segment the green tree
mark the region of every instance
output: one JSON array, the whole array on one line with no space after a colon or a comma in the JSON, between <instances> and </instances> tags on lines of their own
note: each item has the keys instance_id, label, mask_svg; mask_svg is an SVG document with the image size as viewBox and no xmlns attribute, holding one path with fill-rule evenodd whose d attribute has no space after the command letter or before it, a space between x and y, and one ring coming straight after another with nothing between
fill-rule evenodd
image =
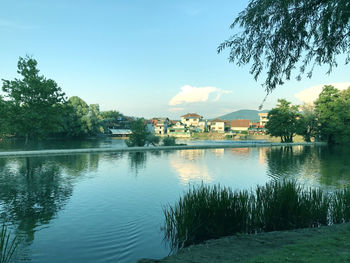
<instances>
[{"instance_id":1,"label":"green tree","mask_svg":"<svg viewBox=\"0 0 350 263\"><path fill-rule=\"evenodd\" d=\"M132 132L128 140L126 140L126 143L128 147L143 146L145 145L147 141L147 137L149 134L150 133L146 130L146 126L143 118L140 118L132 123L131 126L131 132Z\"/></svg>"},{"instance_id":2,"label":"green tree","mask_svg":"<svg viewBox=\"0 0 350 263\"><path fill-rule=\"evenodd\" d=\"M89 135L88 119L89 107L84 100L83 100L77 96L73 96L68 99L68 101L67 106L66 104L68 114L66 116L65 130L67 135L70 137L83 137Z\"/></svg>"},{"instance_id":3,"label":"green tree","mask_svg":"<svg viewBox=\"0 0 350 263\"><path fill-rule=\"evenodd\" d=\"M322 140L324 140L331 144L336 143L346 142L350 141L350 88L344 91L340 91L332 86L324 86L323 90L319 96L315 103L315 110L317 117L319 125L318 129Z\"/></svg>"},{"instance_id":4,"label":"green tree","mask_svg":"<svg viewBox=\"0 0 350 263\"><path fill-rule=\"evenodd\" d=\"M310 142L311 138L315 138L317 136L318 128L318 123L316 114L314 110L314 106L305 104L301 107L302 109L302 114L300 114L297 124L297 134L301 135L304 139L306 142Z\"/></svg>"},{"instance_id":5,"label":"green tree","mask_svg":"<svg viewBox=\"0 0 350 263\"><path fill-rule=\"evenodd\" d=\"M6 102L6 101L3 100L1 96L0 97L0 138L1 138L6 135L6 134L8 130L8 123L9 121L7 117L8 115L8 106Z\"/></svg>"},{"instance_id":6,"label":"green tree","mask_svg":"<svg viewBox=\"0 0 350 263\"><path fill-rule=\"evenodd\" d=\"M83 100L77 96L72 96L74 97L70 97L66 106L66 110L68 113L66 116L65 129L67 136L72 137L77 137L94 136L104 131L101 122L102 119L100 113L98 104L91 104L90 106Z\"/></svg>"},{"instance_id":7,"label":"green tree","mask_svg":"<svg viewBox=\"0 0 350 263\"><path fill-rule=\"evenodd\" d=\"M102 118L102 119L107 120L113 120L118 119L118 118L123 116L120 112L113 110L109 110L111 111L102 111L100 114Z\"/></svg>"},{"instance_id":8,"label":"green tree","mask_svg":"<svg viewBox=\"0 0 350 263\"><path fill-rule=\"evenodd\" d=\"M62 116L63 110L63 106L66 100L65 94L53 79L47 79L39 73L36 60L27 56L19 59L17 72L21 75L22 79L8 80L2 80L3 84L2 89L5 93L8 103L8 125L10 130L17 135L26 137L26 143L30 138L35 139L45 137L50 133L55 132L61 129L63 120Z\"/></svg>"},{"instance_id":9,"label":"green tree","mask_svg":"<svg viewBox=\"0 0 350 263\"><path fill-rule=\"evenodd\" d=\"M275 89L277 85L282 85L285 80L289 80L294 69L299 68L298 80L306 70L308 77L311 77L314 66L324 64L329 66L328 74L336 64L336 56L341 53L346 55L345 64L350 63L350 0L251 0L245 10L240 13L231 26L237 32L217 48L219 53L227 48L230 50L229 61L242 65L251 64L250 72L256 80L262 72L266 72L265 89L269 92Z\"/></svg>"},{"instance_id":10,"label":"green tree","mask_svg":"<svg viewBox=\"0 0 350 263\"><path fill-rule=\"evenodd\" d=\"M268 116L269 121L266 123L267 134L281 138L281 142L293 142L293 138L297 131L298 126L297 119L299 115L298 110L298 106L293 105L289 102L284 99L279 99L277 107L272 109L269 113Z\"/></svg>"}]
</instances>

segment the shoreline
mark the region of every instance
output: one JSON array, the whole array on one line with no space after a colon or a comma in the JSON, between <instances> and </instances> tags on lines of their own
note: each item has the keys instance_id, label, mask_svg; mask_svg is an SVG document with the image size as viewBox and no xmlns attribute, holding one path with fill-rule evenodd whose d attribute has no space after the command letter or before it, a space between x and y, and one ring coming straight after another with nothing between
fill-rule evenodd
<instances>
[{"instance_id":1,"label":"shoreline","mask_svg":"<svg viewBox=\"0 0 350 263\"><path fill-rule=\"evenodd\" d=\"M39 156L48 155L52 156L59 155L80 154L85 153L96 153L119 152L139 152L158 151L185 150L208 149L237 148L258 147L264 147L287 146L300 146L323 145L328 145L324 142L315 142L285 143L263 142L241 142L243 141L226 144L218 144L196 145L190 145L168 146L146 147L148 146L140 147L111 148L96 148L74 149L59 149L41 150L19 151L14 151L0 152L0 157L20 157Z\"/></svg>"},{"instance_id":2,"label":"shoreline","mask_svg":"<svg viewBox=\"0 0 350 263\"><path fill-rule=\"evenodd\" d=\"M271 263L288 262L346 262L350 259L348 239L350 234L350 223L343 223L329 226L324 226L312 228L303 228L291 230L268 232L264 232L256 234L239 234L231 236L222 237L218 239L212 239L200 244L190 246L182 249L173 254L160 259L141 258L136 263L210 263L243 262L258 263L267 262Z\"/></svg>"}]
</instances>

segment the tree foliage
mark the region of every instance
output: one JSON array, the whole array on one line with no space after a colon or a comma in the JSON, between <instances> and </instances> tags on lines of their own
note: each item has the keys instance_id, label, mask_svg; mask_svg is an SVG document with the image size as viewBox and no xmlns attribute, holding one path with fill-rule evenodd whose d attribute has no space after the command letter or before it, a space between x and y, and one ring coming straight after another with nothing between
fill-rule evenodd
<instances>
[{"instance_id":1,"label":"tree foliage","mask_svg":"<svg viewBox=\"0 0 350 263\"><path fill-rule=\"evenodd\" d=\"M37 68L37 61L27 56L19 59L17 72L21 75L21 79L7 80L2 80L3 84L2 89L5 94L8 113L7 116L7 124L11 132L21 136L25 136L27 140L31 138L35 139L47 136L51 132L61 129L63 112L63 106L66 101L64 93L54 80L45 78L43 75L39 75L39 71Z\"/></svg>"},{"instance_id":2,"label":"tree foliage","mask_svg":"<svg viewBox=\"0 0 350 263\"><path fill-rule=\"evenodd\" d=\"M301 135L306 142L310 142L312 138L313 138L317 137L318 131L318 123L315 111L314 110L314 106L305 104L301 106L302 112L299 116L297 128L297 134Z\"/></svg>"},{"instance_id":3,"label":"tree foliage","mask_svg":"<svg viewBox=\"0 0 350 263\"><path fill-rule=\"evenodd\" d=\"M132 132L128 140L126 140L126 143L128 147L133 147L137 146L141 147L145 145L147 141L147 137L149 133L146 129L146 126L143 118L140 118L132 123L131 126L131 132Z\"/></svg>"},{"instance_id":4,"label":"tree foliage","mask_svg":"<svg viewBox=\"0 0 350 263\"><path fill-rule=\"evenodd\" d=\"M345 64L349 64L350 58L350 0L251 0L245 10L240 13L231 26L231 28L240 31L232 36L218 47L218 53L222 52L226 48L230 50L229 61L236 62L239 66L252 63L250 71L256 81L262 72L266 71L265 89L269 92L291 78L291 73L295 68L299 67L297 79L300 79L302 74L306 72L310 78L315 65L329 65L328 74L336 64L336 56L342 53L346 55Z\"/></svg>"},{"instance_id":5,"label":"tree foliage","mask_svg":"<svg viewBox=\"0 0 350 263\"><path fill-rule=\"evenodd\" d=\"M328 141L328 143L335 143L350 142L350 87L346 90L340 91L333 87L329 85L324 87L321 93L315 103L315 111L319 125L319 133L322 140Z\"/></svg>"},{"instance_id":6,"label":"tree foliage","mask_svg":"<svg viewBox=\"0 0 350 263\"><path fill-rule=\"evenodd\" d=\"M67 105L67 110L68 114L66 117L66 123L65 127L66 133L68 137L79 137L94 136L104 131L101 124L102 118L100 114L99 108L99 104L91 104L90 106L83 100L77 96L74 96L69 98Z\"/></svg>"},{"instance_id":7,"label":"tree foliage","mask_svg":"<svg viewBox=\"0 0 350 263\"><path fill-rule=\"evenodd\" d=\"M279 99L277 107L271 110L268 115L269 120L266 125L267 133L273 136L280 137L282 142L293 142L293 138L298 130L298 121L297 119L299 115L298 110L298 106L293 105L289 102L284 99Z\"/></svg>"}]
</instances>

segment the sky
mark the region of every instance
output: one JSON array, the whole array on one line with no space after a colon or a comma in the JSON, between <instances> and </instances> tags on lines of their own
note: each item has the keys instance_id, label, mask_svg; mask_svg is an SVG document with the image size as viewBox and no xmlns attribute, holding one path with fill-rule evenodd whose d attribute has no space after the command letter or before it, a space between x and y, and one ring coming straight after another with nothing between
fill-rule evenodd
<instances>
[{"instance_id":1,"label":"sky","mask_svg":"<svg viewBox=\"0 0 350 263\"><path fill-rule=\"evenodd\" d=\"M0 39L0 79L12 79L20 77L16 74L18 58L28 55L36 59L41 73L47 78L55 80L68 97L78 96L89 104L99 104L101 110L116 110L126 115L149 118L156 117L166 117L177 119L189 112L195 112L207 118L212 118L241 109L258 109L265 96L265 91L261 84L264 80L264 75L256 82L249 73L249 65L241 67L228 62L228 50L218 55L216 51L219 44L230 37L234 33L229 27L236 15L246 7L248 0L131 0L93 0L59 0L0 0ZM350 66L344 66L343 60L340 56L338 67L328 76L326 67L316 68L311 79L304 77L301 82L291 79L268 96L264 104L264 109L272 109L276 104L278 98L284 98L296 104L311 100L324 84L334 84L342 87L350 85Z\"/></svg>"}]
</instances>

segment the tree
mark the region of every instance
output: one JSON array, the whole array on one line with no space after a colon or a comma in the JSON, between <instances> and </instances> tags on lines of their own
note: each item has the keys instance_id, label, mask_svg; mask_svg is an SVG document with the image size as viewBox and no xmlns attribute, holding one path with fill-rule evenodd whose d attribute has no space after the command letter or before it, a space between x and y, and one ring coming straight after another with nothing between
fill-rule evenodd
<instances>
[{"instance_id":1,"label":"tree","mask_svg":"<svg viewBox=\"0 0 350 263\"><path fill-rule=\"evenodd\" d=\"M318 123L316 114L314 110L314 106L305 104L301 107L302 109L302 114L300 114L297 124L297 134L301 135L304 139L306 142L310 142L311 138L315 138L317 136L318 130Z\"/></svg>"},{"instance_id":2,"label":"tree","mask_svg":"<svg viewBox=\"0 0 350 263\"><path fill-rule=\"evenodd\" d=\"M279 99L277 107L272 109L268 114L268 118L269 120L265 126L267 130L267 134L281 138L281 142L293 142L293 138L297 131L297 119L299 115L298 110L298 106L294 106L289 102L284 99Z\"/></svg>"},{"instance_id":3,"label":"tree","mask_svg":"<svg viewBox=\"0 0 350 263\"><path fill-rule=\"evenodd\" d=\"M91 104L90 106L83 100L77 96L74 96L69 98L67 105L67 109L66 109L68 113L66 117L65 129L67 136L72 137L77 137L94 136L101 132L103 133L103 129L101 125L101 118L98 104Z\"/></svg>"},{"instance_id":4,"label":"tree","mask_svg":"<svg viewBox=\"0 0 350 263\"><path fill-rule=\"evenodd\" d=\"M145 123L143 118L142 118L135 121L131 124L131 132L132 132L128 140L126 140L126 143L128 147L140 146L144 146L145 145L147 141L147 137L149 133L146 129Z\"/></svg>"},{"instance_id":5,"label":"tree","mask_svg":"<svg viewBox=\"0 0 350 263\"><path fill-rule=\"evenodd\" d=\"M0 138L1 140L2 136L6 135L6 134L8 130L8 117L7 119L8 113L8 109L6 101L3 100L1 96L0 97Z\"/></svg>"},{"instance_id":6,"label":"tree","mask_svg":"<svg viewBox=\"0 0 350 263\"><path fill-rule=\"evenodd\" d=\"M318 98L315 103L315 113L316 113L319 125L318 129L322 140L324 140L331 144L335 143L346 142L350 141L350 87L346 90L340 91L333 87L334 86L324 86L324 87Z\"/></svg>"},{"instance_id":7,"label":"tree","mask_svg":"<svg viewBox=\"0 0 350 263\"><path fill-rule=\"evenodd\" d=\"M63 106L66 100L65 94L53 79L47 79L39 73L36 60L27 56L24 58L19 57L18 68L17 72L23 77L21 79L9 80L2 80L3 84L2 89L5 93L8 104L8 124L11 131L17 135L26 137L26 144L30 138L35 139L47 136L50 132L54 132L61 129L63 110Z\"/></svg>"},{"instance_id":8,"label":"tree","mask_svg":"<svg viewBox=\"0 0 350 263\"><path fill-rule=\"evenodd\" d=\"M233 35L218 47L218 54L226 48L230 49L229 62L235 62L240 66L252 63L250 71L256 81L262 72L266 70L266 79L264 83L265 88L268 93L275 89L277 85L282 85L284 81L290 79L292 71L298 66L299 74L296 78L300 80L302 74L307 70L307 76L311 78L314 65L329 65L328 74L337 63L336 56L341 53L346 54L345 64L350 63L350 0L251 0L245 10L239 14L231 26L232 29L244 29Z\"/></svg>"}]
</instances>

